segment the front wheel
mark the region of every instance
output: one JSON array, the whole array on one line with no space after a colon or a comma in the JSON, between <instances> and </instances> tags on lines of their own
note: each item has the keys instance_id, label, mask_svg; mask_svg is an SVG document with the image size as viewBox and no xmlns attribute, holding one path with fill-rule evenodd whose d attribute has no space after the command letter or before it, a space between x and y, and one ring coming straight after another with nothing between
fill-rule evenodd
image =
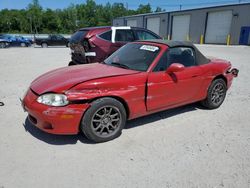
<instances>
[{"instance_id":1,"label":"front wheel","mask_svg":"<svg viewBox=\"0 0 250 188\"><path fill-rule=\"evenodd\" d=\"M222 79L217 79L213 81L209 87L207 95L207 98L201 102L202 105L210 109L215 109L219 107L223 102L226 96L227 88L225 81Z\"/></svg>"},{"instance_id":2,"label":"front wheel","mask_svg":"<svg viewBox=\"0 0 250 188\"><path fill-rule=\"evenodd\" d=\"M125 125L126 121L126 111L122 103L117 100L113 98L106 97L104 98L98 99L92 103L90 108L87 110L82 119L81 124L81 129L88 139L89 139L95 142L105 142L116 138L121 134L122 130Z\"/></svg>"}]
</instances>

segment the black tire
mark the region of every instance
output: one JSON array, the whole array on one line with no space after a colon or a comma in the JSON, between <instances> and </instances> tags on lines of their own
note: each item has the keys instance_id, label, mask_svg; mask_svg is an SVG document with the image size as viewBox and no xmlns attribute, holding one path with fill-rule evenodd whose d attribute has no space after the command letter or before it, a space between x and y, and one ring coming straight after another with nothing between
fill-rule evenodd
<instances>
[{"instance_id":1,"label":"black tire","mask_svg":"<svg viewBox=\"0 0 250 188\"><path fill-rule=\"evenodd\" d=\"M70 66L77 65L72 61L70 61L68 64L68 66Z\"/></svg>"},{"instance_id":2,"label":"black tire","mask_svg":"<svg viewBox=\"0 0 250 188\"><path fill-rule=\"evenodd\" d=\"M66 45L66 47L70 47L70 43L69 41Z\"/></svg>"},{"instance_id":3,"label":"black tire","mask_svg":"<svg viewBox=\"0 0 250 188\"><path fill-rule=\"evenodd\" d=\"M48 46L48 44L46 43L42 43L41 46L43 48L47 48Z\"/></svg>"},{"instance_id":4,"label":"black tire","mask_svg":"<svg viewBox=\"0 0 250 188\"><path fill-rule=\"evenodd\" d=\"M82 132L86 135L87 138L97 143L104 142L114 139L120 136L123 128L124 128L126 121L126 111L122 103L117 100L113 98L107 97L99 99L98 99L92 103L90 108L86 111L82 119L81 124L81 128Z\"/></svg>"},{"instance_id":5,"label":"black tire","mask_svg":"<svg viewBox=\"0 0 250 188\"><path fill-rule=\"evenodd\" d=\"M0 48L6 48L6 46L5 42L0 42Z\"/></svg>"},{"instance_id":6,"label":"black tire","mask_svg":"<svg viewBox=\"0 0 250 188\"><path fill-rule=\"evenodd\" d=\"M20 42L20 46L23 47L27 47L27 43L26 45L23 41L21 44Z\"/></svg>"},{"instance_id":7,"label":"black tire","mask_svg":"<svg viewBox=\"0 0 250 188\"><path fill-rule=\"evenodd\" d=\"M209 109L215 109L219 107L220 107L224 100L226 96L227 88L225 81L222 79L214 79L209 87L207 94L207 98L201 102L202 105Z\"/></svg>"}]
</instances>

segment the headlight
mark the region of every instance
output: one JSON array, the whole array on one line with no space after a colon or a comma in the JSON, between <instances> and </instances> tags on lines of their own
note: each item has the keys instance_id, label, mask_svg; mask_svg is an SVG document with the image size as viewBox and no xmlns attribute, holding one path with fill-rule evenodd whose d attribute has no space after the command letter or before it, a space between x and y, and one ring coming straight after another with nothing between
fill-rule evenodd
<instances>
[{"instance_id":1,"label":"headlight","mask_svg":"<svg viewBox=\"0 0 250 188\"><path fill-rule=\"evenodd\" d=\"M50 93L52 94L46 94L42 95L37 98L37 102L40 103L50 106L64 106L68 104L70 102L67 100L67 96L66 96L62 94L54 94Z\"/></svg>"}]
</instances>

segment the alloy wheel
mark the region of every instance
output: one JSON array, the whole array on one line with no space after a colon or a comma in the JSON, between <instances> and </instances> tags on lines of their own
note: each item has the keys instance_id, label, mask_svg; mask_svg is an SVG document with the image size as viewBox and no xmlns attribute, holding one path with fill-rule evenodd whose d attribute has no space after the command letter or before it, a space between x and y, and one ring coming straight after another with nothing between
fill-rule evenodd
<instances>
[{"instance_id":1,"label":"alloy wheel","mask_svg":"<svg viewBox=\"0 0 250 188\"><path fill-rule=\"evenodd\" d=\"M92 118L91 125L91 127L93 131L97 136L105 138L115 134L117 131L121 123L121 114L118 108L117 108L113 106L106 106L98 109L95 113Z\"/></svg>"},{"instance_id":2,"label":"alloy wheel","mask_svg":"<svg viewBox=\"0 0 250 188\"><path fill-rule=\"evenodd\" d=\"M211 94L211 102L215 105L217 105L221 103L222 102L223 102L225 95L225 89L223 84L221 83L217 83L213 88Z\"/></svg>"},{"instance_id":3,"label":"alloy wheel","mask_svg":"<svg viewBox=\"0 0 250 188\"><path fill-rule=\"evenodd\" d=\"M2 41L0 44L0 48L5 48L6 46Z\"/></svg>"}]
</instances>

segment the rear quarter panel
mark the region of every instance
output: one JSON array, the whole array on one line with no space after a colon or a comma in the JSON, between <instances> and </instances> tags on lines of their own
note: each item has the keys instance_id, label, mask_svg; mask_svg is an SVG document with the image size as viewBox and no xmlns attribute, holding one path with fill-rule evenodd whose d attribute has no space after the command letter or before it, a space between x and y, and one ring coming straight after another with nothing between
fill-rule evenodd
<instances>
[{"instance_id":1,"label":"rear quarter panel","mask_svg":"<svg viewBox=\"0 0 250 188\"><path fill-rule=\"evenodd\" d=\"M104 32L111 30L111 28L98 28L100 29L95 29L91 30L86 34L85 39L88 39L89 43L93 45L91 48L90 52L96 52L96 57L90 57L91 62L101 62L110 55L110 48L112 44L111 41L108 41L100 38L98 35Z\"/></svg>"},{"instance_id":2,"label":"rear quarter panel","mask_svg":"<svg viewBox=\"0 0 250 188\"><path fill-rule=\"evenodd\" d=\"M231 85L232 81L232 77L230 77L227 73L227 69L228 71L231 67L231 63L228 61L224 60L220 60L216 59L217 60L211 60L211 62L200 66L203 70L204 76L204 82L203 86L201 90L201 96L202 98L206 98L207 95L207 91L210 85L215 78L220 76L224 77L227 81L227 87L229 88Z\"/></svg>"}]
</instances>

